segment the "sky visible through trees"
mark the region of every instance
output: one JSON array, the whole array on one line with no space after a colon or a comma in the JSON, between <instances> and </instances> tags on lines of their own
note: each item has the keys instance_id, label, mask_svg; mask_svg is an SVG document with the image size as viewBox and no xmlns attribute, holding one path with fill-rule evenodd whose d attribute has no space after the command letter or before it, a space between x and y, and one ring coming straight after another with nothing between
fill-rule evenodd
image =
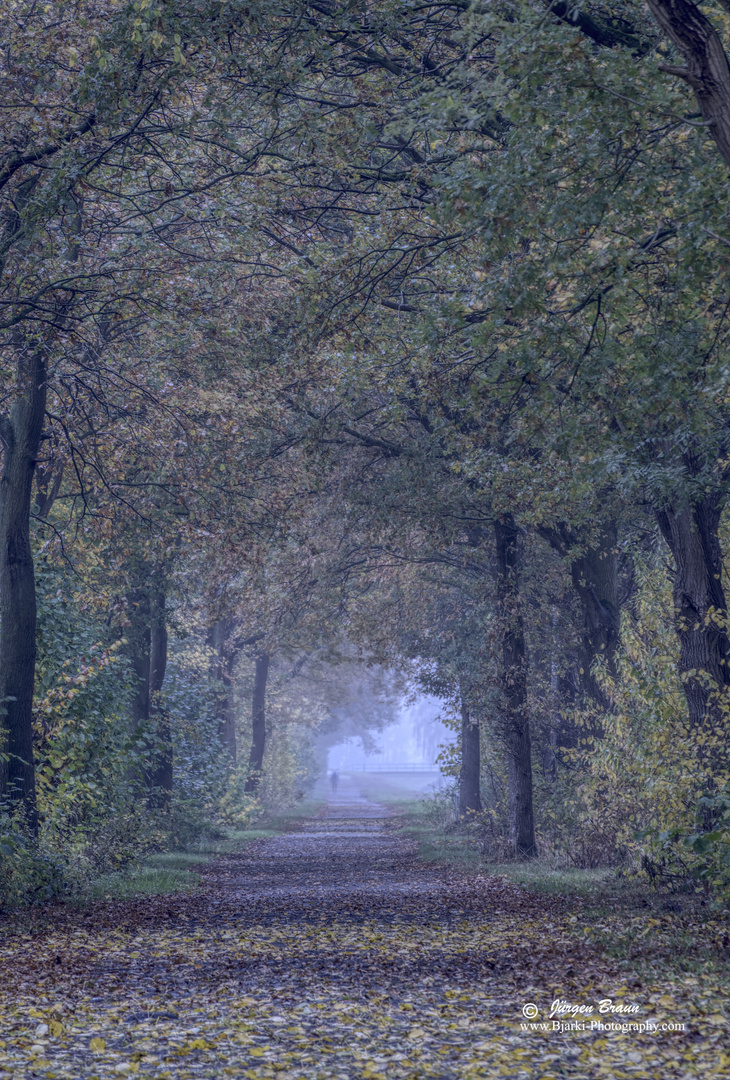
<instances>
[{"instance_id":1,"label":"sky visible through trees","mask_svg":"<svg viewBox=\"0 0 730 1080\"><path fill-rule=\"evenodd\" d=\"M511 1041L497 1005L497 976L513 961L512 994L595 995L604 979L668 1009L696 985L697 1023L653 1056L648 1043L616 1052L612 1076L725 1075L715 1034L730 943L730 629L728 622L730 451L730 4L725 0L287 0L0 0L0 905L13 957L27 925L43 925L36 984L22 983L14 1075L44 1060L33 1075L95 1075L92 1023L55 1060L49 1039L71 1036L72 979L55 1007L45 964L54 966L53 918L71 935L75 910L89 910L94 944L79 962L88 979L116 903L128 932L143 932L137 890L178 897L176 914L214 935L216 895L244 895L253 957L258 923L287 926L275 876L291 877L291 933L305 931L319 885L336 912L339 876L365 898L344 914L334 953L347 952L360 919L375 943L403 897L405 938L421 923L441 928L416 965L392 977L353 960L374 1001L413 992L431 965L444 1000L488 1008L500 1034L457 1040L466 1075L603 1076L594 1042L550 1055ZM261 1048L260 1063L212 1049L224 1036L200 1035L201 1076L230 1056L234 1075L436 1075L446 1019L397 1036L426 1049L395 1058L367 1019L371 1055L328 1065L320 1046L309 1063ZM440 782L424 800L411 782L364 786L346 773L381 747L388 765L438 759ZM166 1051L147 1064L140 1048L98 1060L98 1071L178 1076ZM456 915L462 902L472 938L462 974L437 956L458 955ZM420 702L433 704L441 735L405 732ZM522 888L535 889L535 922L516 943ZM174 928L156 964L168 970L185 947ZM482 947L475 944L491 895L502 905ZM350 992L327 969L320 1007ZM575 975L576 934L584 932L590 978ZM536 944L547 925L556 940L556 971ZM314 959L290 942L304 984ZM144 994L158 985L145 944ZM333 768L345 775L340 795L323 782ZM224 947L216 972L244 963ZM111 993L103 1020L126 1006ZM179 1047L196 1042L187 1018ZM429 988L418 1008L440 1009ZM216 855L203 885L196 867Z\"/></svg>"},{"instance_id":2,"label":"sky visible through trees","mask_svg":"<svg viewBox=\"0 0 730 1080\"><path fill-rule=\"evenodd\" d=\"M393 770L398 764L414 769L420 766L425 771L435 770L438 755L444 745L454 740L453 731L442 720L443 703L438 698L422 697L411 705L402 705L393 721L375 736L375 745L367 752L362 738L352 736L330 748L328 756L329 769L346 770L368 769L377 772L381 765Z\"/></svg>"}]
</instances>

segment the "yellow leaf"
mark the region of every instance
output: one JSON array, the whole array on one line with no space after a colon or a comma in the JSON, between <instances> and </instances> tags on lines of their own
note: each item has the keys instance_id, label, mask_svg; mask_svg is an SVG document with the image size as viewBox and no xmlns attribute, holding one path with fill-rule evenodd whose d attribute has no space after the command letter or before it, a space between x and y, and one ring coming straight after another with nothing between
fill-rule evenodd
<instances>
[{"instance_id":1,"label":"yellow leaf","mask_svg":"<svg viewBox=\"0 0 730 1080\"><path fill-rule=\"evenodd\" d=\"M255 1057L261 1057L264 1055L264 1051L258 1047L252 1047L249 1051L250 1054Z\"/></svg>"},{"instance_id":2,"label":"yellow leaf","mask_svg":"<svg viewBox=\"0 0 730 1080\"><path fill-rule=\"evenodd\" d=\"M64 1027L62 1023L57 1020L53 1019L49 1021L49 1030L51 1035L55 1037L61 1036L64 1032Z\"/></svg>"},{"instance_id":3,"label":"yellow leaf","mask_svg":"<svg viewBox=\"0 0 730 1080\"><path fill-rule=\"evenodd\" d=\"M89 1043L89 1047L92 1051L97 1052L101 1052L105 1050L106 1046L105 1040L99 1037L93 1037Z\"/></svg>"}]
</instances>

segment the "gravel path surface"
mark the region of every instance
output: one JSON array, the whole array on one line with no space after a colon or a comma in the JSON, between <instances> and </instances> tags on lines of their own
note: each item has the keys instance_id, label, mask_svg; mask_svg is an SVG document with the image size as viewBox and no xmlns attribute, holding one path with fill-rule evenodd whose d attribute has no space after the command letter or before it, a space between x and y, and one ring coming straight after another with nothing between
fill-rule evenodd
<instances>
[{"instance_id":1,"label":"gravel path surface","mask_svg":"<svg viewBox=\"0 0 730 1080\"><path fill-rule=\"evenodd\" d=\"M85 913L59 909L57 923L19 933L16 927L0 941L0 1075L15 1078L108 1078L132 1074L151 1080L233 1077L320 1080L508 1077L542 1080L636 1077L640 1080L724 1076L721 1028L662 1037L644 1032L534 1029L525 1021L522 1005L537 1002L540 1021L546 1021L552 999L594 1003L601 998L641 1001L642 1019L676 1019L694 993L668 1003L664 987L627 978L575 935L576 916L565 901L533 897L501 878L464 877L418 860L415 845L388 826L389 810L362 797L355 783L344 781L320 815L303 822L290 834L249 844L240 854L223 857L204 872L204 887L195 894L99 905Z\"/></svg>"}]
</instances>

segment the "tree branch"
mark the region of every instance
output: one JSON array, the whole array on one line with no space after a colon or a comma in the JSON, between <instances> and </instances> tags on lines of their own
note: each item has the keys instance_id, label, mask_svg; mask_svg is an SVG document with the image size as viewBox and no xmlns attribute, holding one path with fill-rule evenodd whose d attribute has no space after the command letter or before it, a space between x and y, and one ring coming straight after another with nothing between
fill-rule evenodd
<instances>
[{"instance_id":1,"label":"tree branch","mask_svg":"<svg viewBox=\"0 0 730 1080\"><path fill-rule=\"evenodd\" d=\"M14 155L5 167L0 173L0 189L2 189L19 169L28 164L32 164L55 154L64 146L91 130L96 122L96 117L92 114L83 124L62 136L57 142L47 144L30 153Z\"/></svg>"},{"instance_id":2,"label":"tree branch","mask_svg":"<svg viewBox=\"0 0 730 1080\"><path fill-rule=\"evenodd\" d=\"M693 89L703 118L708 122L708 129L726 164L730 168L730 65L720 38L712 23L692 0L648 0L648 4L656 22L686 59L686 68L669 65L659 65L660 69L682 79ZM729 11L730 3L722 3Z\"/></svg>"},{"instance_id":3,"label":"tree branch","mask_svg":"<svg viewBox=\"0 0 730 1080\"><path fill-rule=\"evenodd\" d=\"M631 49L634 54L641 56L649 51L650 43L623 20L598 20L586 12L578 9L575 3L557 2L551 5L551 13L561 21L573 26L601 47L610 48L621 47Z\"/></svg>"}]
</instances>

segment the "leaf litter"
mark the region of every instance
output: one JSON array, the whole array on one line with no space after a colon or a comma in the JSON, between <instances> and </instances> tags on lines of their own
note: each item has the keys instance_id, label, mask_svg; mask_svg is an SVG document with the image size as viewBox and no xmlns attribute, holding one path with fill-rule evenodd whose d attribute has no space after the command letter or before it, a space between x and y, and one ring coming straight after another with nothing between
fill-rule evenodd
<instances>
[{"instance_id":1,"label":"leaf litter","mask_svg":"<svg viewBox=\"0 0 730 1080\"><path fill-rule=\"evenodd\" d=\"M384 828L387 810L360 797L344 795L293 833L249 845L242 853L221 858L206 871L202 888L188 895L99 904L86 913L57 907L32 926L7 923L0 947L3 977L0 989L0 1077L23 1078L211 1078L219 1076L382 1080L429 1077L604 1078L725 1077L730 1071L723 991L712 977L637 975L580 932L581 911L573 901L534 895L500 877L461 876L448 869L419 862L413 842ZM684 1025L684 1030L648 1032L591 1029L554 1031L548 1016L552 1000L591 1005L608 997L615 1004L639 1004L638 1015L592 1015L592 1020ZM527 1002L537 1006L537 1019L528 1022L522 1011Z\"/></svg>"}]
</instances>

